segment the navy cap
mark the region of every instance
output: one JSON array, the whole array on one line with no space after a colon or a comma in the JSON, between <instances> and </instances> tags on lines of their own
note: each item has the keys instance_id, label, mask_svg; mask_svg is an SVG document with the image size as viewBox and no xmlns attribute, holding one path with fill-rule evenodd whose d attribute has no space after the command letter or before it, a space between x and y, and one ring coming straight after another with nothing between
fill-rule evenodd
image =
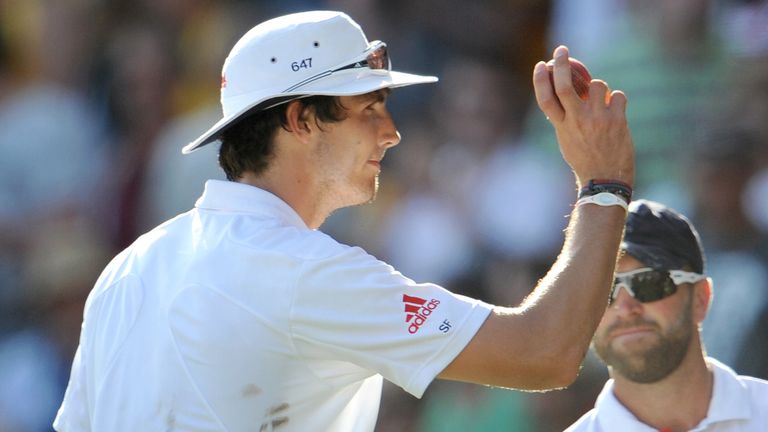
<instances>
[{"instance_id":1,"label":"navy cap","mask_svg":"<svg viewBox=\"0 0 768 432\"><path fill-rule=\"evenodd\" d=\"M621 244L621 249L651 268L662 270L682 270L688 268L692 271L703 274L705 258L699 235L691 223L686 217L674 210L660 203L643 199L634 201L630 203L624 238Z\"/></svg>"}]
</instances>

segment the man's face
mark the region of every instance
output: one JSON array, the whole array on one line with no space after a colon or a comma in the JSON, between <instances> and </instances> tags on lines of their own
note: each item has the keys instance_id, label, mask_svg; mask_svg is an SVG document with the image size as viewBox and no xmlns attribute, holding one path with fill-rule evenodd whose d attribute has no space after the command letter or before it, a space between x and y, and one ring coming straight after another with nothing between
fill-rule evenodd
<instances>
[{"instance_id":1,"label":"man's face","mask_svg":"<svg viewBox=\"0 0 768 432\"><path fill-rule=\"evenodd\" d=\"M374 199L378 188L378 178L381 168L381 161L387 149L399 144L400 136L386 107L387 90L356 96L342 96L339 101L346 109L346 118L340 122L323 124L318 143L314 150L313 155L323 193L334 203L337 208L369 202Z\"/></svg>"},{"instance_id":2,"label":"man's face","mask_svg":"<svg viewBox=\"0 0 768 432\"><path fill-rule=\"evenodd\" d=\"M607 309L593 338L593 347L598 355L611 369L612 374L618 374L631 381L641 383L651 383L661 380L675 370L682 362L694 336L698 334L693 314L693 303L692 286L685 284L679 286L675 293L663 299L647 303L642 303L638 301L622 288L611 305ZM644 267L643 263L625 254L618 262L617 272L621 273Z\"/></svg>"}]
</instances>

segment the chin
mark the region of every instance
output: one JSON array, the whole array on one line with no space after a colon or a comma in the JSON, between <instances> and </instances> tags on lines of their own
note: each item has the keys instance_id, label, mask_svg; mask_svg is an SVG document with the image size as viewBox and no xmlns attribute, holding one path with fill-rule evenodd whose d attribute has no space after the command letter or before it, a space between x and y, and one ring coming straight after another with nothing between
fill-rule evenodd
<instances>
[{"instance_id":1,"label":"chin","mask_svg":"<svg viewBox=\"0 0 768 432\"><path fill-rule=\"evenodd\" d=\"M355 206L367 204L372 203L375 201L377 194L377 189L375 188L373 189L361 190L352 197L349 201L348 206Z\"/></svg>"}]
</instances>

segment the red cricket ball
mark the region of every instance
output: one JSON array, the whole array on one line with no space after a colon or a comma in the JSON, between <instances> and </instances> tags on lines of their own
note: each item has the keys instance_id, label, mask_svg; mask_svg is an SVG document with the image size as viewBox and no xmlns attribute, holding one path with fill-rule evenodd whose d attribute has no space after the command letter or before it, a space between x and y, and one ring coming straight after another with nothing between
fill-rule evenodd
<instances>
[{"instance_id":1,"label":"red cricket ball","mask_svg":"<svg viewBox=\"0 0 768 432\"><path fill-rule=\"evenodd\" d=\"M571 70L572 84L578 96L583 100L588 100L589 86L592 78L585 65L577 59L571 57L569 58ZM546 66L549 73L549 78L553 88L554 88L553 74L554 58L546 63Z\"/></svg>"}]
</instances>

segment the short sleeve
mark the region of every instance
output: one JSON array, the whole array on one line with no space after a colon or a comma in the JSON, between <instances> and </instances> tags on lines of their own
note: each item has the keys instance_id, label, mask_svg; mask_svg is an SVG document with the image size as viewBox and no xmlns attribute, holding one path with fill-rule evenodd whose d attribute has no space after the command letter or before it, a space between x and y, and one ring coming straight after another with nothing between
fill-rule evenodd
<instances>
[{"instance_id":1,"label":"short sleeve","mask_svg":"<svg viewBox=\"0 0 768 432\"><path fill-rule=\"evenodd\" d=\"M402 275L389 265L376 259L359 248L346 248L343 252L330 258L305 262L297 279L290 314L292 336L298 353L314 360L323 359L349 362L383 376L419 398L431 382L465 347L488 317L492 305L452 293L435 284L418 284Z\"/></svg>"}]
</instances>

